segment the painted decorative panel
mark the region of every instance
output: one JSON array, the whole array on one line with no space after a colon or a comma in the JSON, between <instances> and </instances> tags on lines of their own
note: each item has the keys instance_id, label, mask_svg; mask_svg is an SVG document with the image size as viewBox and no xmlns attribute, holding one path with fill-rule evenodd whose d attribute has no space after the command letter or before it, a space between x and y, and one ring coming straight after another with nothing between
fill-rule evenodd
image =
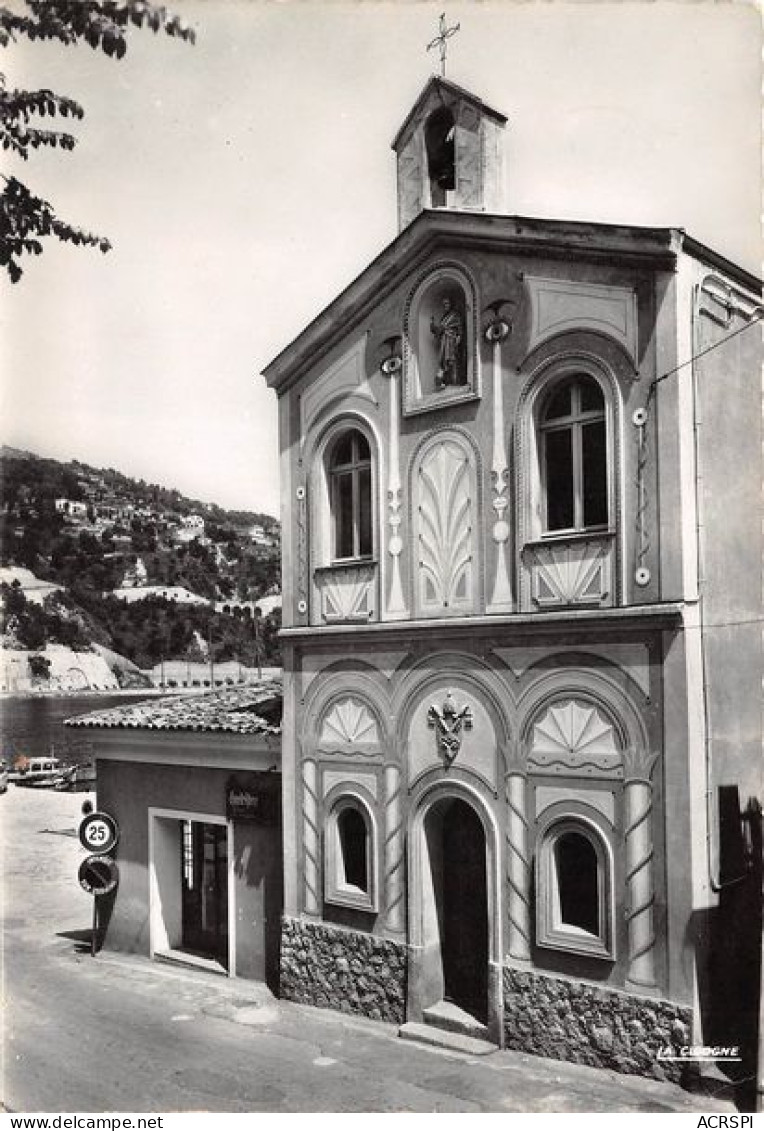
<instances>
[{"instance_id":1,"label":"painted decorative panel","mask_svg":"<svg viewBox=\"0 0 764 1131\"><path fill-rule=\"evenodd\" d=\"M456 192L457 206L466 209L480 209L483 201L480 121L475 109L466 102L460 108L459 118L456 133L456 165L457 177Z\"/></svg>"},{"instance_id":2,"label":"painted decorative panel","mask_svg":"<svg viewBox=\"0 0 764 1131\"><path fill-rule=\"evenodd\" d=\"M623 768L619 742L613 725L595 705L585 700L567 699L556 701L549 705L533 726L529 744L528 767L530 771L546 774L570 774L623 777Z\"/></svg>"},{"instance_id":3,"label":"painted decorative panel","mask_svg":"<svg viewBox=\"0 0 764 1131\"><path fill-rule=\"evenodd\" d=\"M319 414L328 404L352 393L376 405L377 401L367 380L365 362L367 335L364 335L317 379L313 382L300 399L301 423L301 435L303 444L313 422Z\"/></svg>"},{"instance_id":4,"label":"painted decorative panel","mask_svg":"<svg viewBox=\"0 0 764 1131\"><path fill-rule=\"evenodd\" d=\"M444 439L430 446L420 461L415 478L417 540L416 578L419 612L425 615L447 615L452 612L469 611L473 607L475 574L473 529L474 523L473 477L469 452L459 443L450 439Z\"/></svg>"},{"instance_id":5,"label":"painted decorative panel","mask_svg":"<svg viewBox=\"0 0 764 1131\"><path fill-rule=\"evenodd\" d=\"M596 537L527 544L523 551L526 609L581 605L611 606L615 603L613 590L614 540L610 535Z\"/></svg>"},{"instance_id":6,"label":"painted decorative panel","mask_svg":"<svg viewBox=\"0 0 764 1131\"><path fill-rule=\"evenodd\" d=\"M424 178L422 146L423 142L420 134L414 133L400 154L398 164L398 192L399 230L408 225L421 210L424 205L422 198Z\"/></svg>"},{"instance_id":7,"label":"painted decorative panel","mask_svg":"<svg viewBox=\"0 0 764 1131\"><path fill-rule=\"evenodd\" d=\"M380 737L378 724L367 705L361 700L351 694L339 700L335 701L325 716L321 725L319 736L319 747L324 752L377 752L380 747Z\"/></svg>"},{"instance_id":8,"label":"painted decorative panel","mask_svg":"<svg viewBox=\"0 0 764 1131\"><path fill-rule=\"evenodd\" d=\"M573 654L592 657L590 662L596 663L600 657L617 664L628 677L635 682L645 696L650 695L650 652L647 645L640 642L620 643L607 641L607 643L566 645L554 644L553 648L546 644L532 645L526 642L515 647L499 647L492 650L511 671L516 680L520 680L531 667L552 655L556 657ZM589 666L584 657L583 667Z\"/></svg>"},{"instance_id":9,"label":"painted decorative panel","mask_svg":"<svg viewBox=\"0 0 764 1131\"><path fill-rule=\"evenodd\" d=\"M313 574L319 595L319 614L324 623L366 623L377 618L376 581L377 568L375 563L355 564L317 568Z\"/></svg>"},{"instance_id":10,"label":"painted decorative panel","mask_svg":"<svg viewBox=\"0 0 764 1131\"><path fill-rule=\"evenodd\" d=\"M335 786L359 785L366 789L376 801L378 789L376 774L344 769L342 770L324 770L322 776L322 792L324 799Z\"/></svg>"},{"instance_id":11,"label":"painted decorative panel","mask_svg":"<svg viewBox=\"0 0 764 1131\"><path fill-rule=\"evenodd\" d=\"M556 803L576 801L587 805L601 813L613 827L615 823L615 796L610 790L594 789L573 789L568 786L539 786L536 790L536 816L538 817L544 810Z\"/></svg>"},{"instance_id":12,"label":"painted decorative panel","mask_svg":"<svg viewBox=\"0 0 764 1131\"><path fill-rule=\"evenodd\" d=\"M527 276L526 281L531 303L531 331L528 346L528 353L552 336L566 331L591 330L604 334L618 342L636 365L637 353L637 307L636 294L632 288Z\"/></svg>"}]
</instances>

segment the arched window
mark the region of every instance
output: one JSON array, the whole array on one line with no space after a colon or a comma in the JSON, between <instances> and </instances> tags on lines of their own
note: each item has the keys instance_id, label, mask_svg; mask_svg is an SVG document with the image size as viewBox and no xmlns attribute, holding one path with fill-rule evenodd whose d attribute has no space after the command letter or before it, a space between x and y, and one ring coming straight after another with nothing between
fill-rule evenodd
<instances>
[{"instance_id":1,"label":"arched window","mask_svg":"<svg viewBox=\"0 0 764 1131\"><path fill-rule=\"evenodd\" d=\"M430 184L431 206L436 207L445 205L447 201L446 193L455 189L455 126L453 114L445 107L440 107L429 116L425 128L425 140Z\"/></svg>"},{"instance_id":2,"label":"arched window","mask_svg":"<svg viewBox=\"0 0 764 1131\"><path fill-rule=\"evenodd\" d=\"M599 933L599 902L597 854L590 839L578 831L571 830L560 835L554 845L554 872L557 879L554 892L556 903L554 911L557 923L594 935Z\"/></svg>"},{"instance_id":3,"label":"arched window","mask_svg":"<svg viewBox=\"0 0 764 1131\"><path fill-rule=\"evenodd\" d=\"M333 559L338 560L357 559L371 556L373 551L372 490L371 454L368 440L360 431L353 429L344 432L336 439L330 451L328 465L330 502L332 518Z\"/></svg>"},{"instance_id":4,"label":"arched window","mask_svg":"<svg viewBox=\"0 0 764 1131\"><path fill-rule=\"evenodd\" d=\"M343 885L368 895L369 883L368 856L368 832L366 822L358 809L349 806L341 811L337 819L337 834L339 850L340 880Z\"/></svg>"},{"instance_id":5,"label":"arched window","mask_svg":"<svg viewBox=\"0 0 764 1131\"><path fill-rule=\"evenodd\" d=\"M539 946L597 957L614 958L613 937L612 880L609 854L603 838L589 823L572 817L555 823L543 834L539 847L536 874L537 940Z\"/></svg>"},{"instance_id":6,"label":"arched window","mask_svg":"<svg viewBox=\"0 0 764 1131\"><path fill-rule=\"evenodd\" d=\"M555 385L542 403L539 415L539 450L543 499L543 523L546 532L581 531L606 527L608 523L608 462L605 400L600 385L591 376L577 375Z\"/></svg>"},{"instance_id":7,"label":"arched window","mask_svg":"<svg viewBox=\"0 0 764 1131\"><path fill-rule=\"evenodd\" d=\"M325 898L327 902L367 910L376 910L375 877L376 873L374 828L371 815L365 804L355 795L345 795L339 799L330 812L327 821L325 847Z\"/></svg>"}]
</instances>

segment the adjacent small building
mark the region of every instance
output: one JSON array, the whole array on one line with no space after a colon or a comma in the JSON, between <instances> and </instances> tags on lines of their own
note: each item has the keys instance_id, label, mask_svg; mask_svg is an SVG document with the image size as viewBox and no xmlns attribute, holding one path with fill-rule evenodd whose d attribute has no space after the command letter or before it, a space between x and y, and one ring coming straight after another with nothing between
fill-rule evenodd
<instances>
[{"instance_id":1,"label":"adjacent small building","mask_svg":"<svg viewBox=\"0 0 764 1131\"><path fill-rule=\"evenodd\" d=\"M203 695L164 698L93 713L70 720L67 725L91 731L95 745L98 806L116 819L120 832L116 856L120 886L102 909L102 928L109 948L266 982L277 988L282 890L281 789L280 753L281 687L277 680Z\"/></svg>"}]
</instances>

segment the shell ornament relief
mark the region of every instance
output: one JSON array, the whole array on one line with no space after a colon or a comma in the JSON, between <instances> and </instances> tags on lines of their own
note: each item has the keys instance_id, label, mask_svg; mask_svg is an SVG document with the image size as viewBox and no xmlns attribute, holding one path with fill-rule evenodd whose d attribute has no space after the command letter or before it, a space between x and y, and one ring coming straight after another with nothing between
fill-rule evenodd
<instances>
[{"instance_id":1,"label":"shell ornament relief","mask_svg":"<svg viewBox=\"0 0 764 1131\"><path fill-rule=\"evenodd\" d=\"M529 755L529 765L538 772L555 773L579 773L622 776L622 762L619 744L613 725L595 705L582 700L570 699L551 704L533 727Z\"/></svg>"},{"instance_id":2,"label":"shell ornament relief","mask_svg":"<svg viewBox=\"0 0 764 1131\"><path fill-rule=\"evenodd\" d=\"M320 745L322 749L332 750L362 747L366 748L379 746L379 731L377 723L366 705L359 700L351 696L335 703L324 719L320 735Z\"/></svg>"}]
</instances>

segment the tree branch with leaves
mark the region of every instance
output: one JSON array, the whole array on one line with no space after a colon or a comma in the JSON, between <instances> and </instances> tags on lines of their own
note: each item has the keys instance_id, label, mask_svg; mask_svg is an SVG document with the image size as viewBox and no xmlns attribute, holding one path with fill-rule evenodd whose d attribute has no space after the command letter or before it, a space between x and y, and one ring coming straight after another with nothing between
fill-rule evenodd
<instances>
[{"instance_id":1,"label":"tree branch with leaves","mask_svg":"<svg viewBox=\"0 0 764 1131\"><path fill-rule=\"evenodd\" d=\"M129 28L147 29L194 43L194 31L161 6L142 0L18 0L13 9L0 6L0 46L8 47L22 40L56 41L69 47L83 42L109 56L120 60L127 52ZM74 226L58 217L50 203L36 195L14 175L2 175L4 185L0 194L0 266L6 270L13 283L19 282L23 272L20 261L24 255L40 255L43 250L42 240L51 236L73 245L97 247L104 253L112 248L109 240ZM73 99L46 89L34 91L9 88L4 74L0 74L0 140L3 150L27 162L31 151L47 147L71 151L76 145L76 137L62 128L45 128L39 122L50 117L52 125L62 119L82 120L84 109Z\"/></svg>"}]
</instances>

